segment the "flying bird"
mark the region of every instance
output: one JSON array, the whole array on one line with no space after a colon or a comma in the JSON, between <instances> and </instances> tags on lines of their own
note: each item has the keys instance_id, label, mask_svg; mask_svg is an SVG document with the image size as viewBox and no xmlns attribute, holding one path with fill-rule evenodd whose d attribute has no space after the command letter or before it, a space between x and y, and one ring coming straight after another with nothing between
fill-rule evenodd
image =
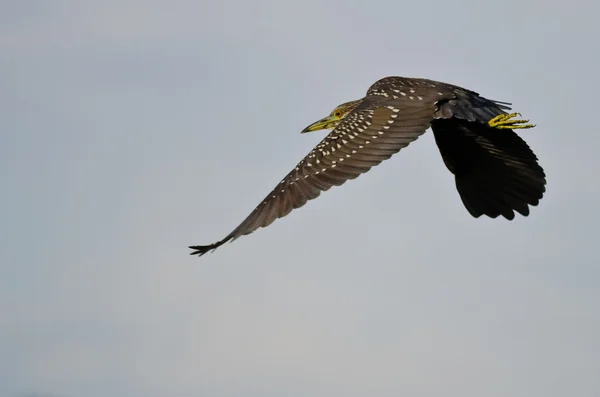
<instances>
[{"instance_id":1,"label":"flying bird","mask_svg":"<svg viewBox=\"0 0 600 397\"><path fill-rule=\"evenodd\" d=\"M367 90L365 97L339 105L327 116L306 127L302 133L326 129L333 130L293 168L239 226L221 240L208 245L190 246L192 255L202 255L228 242L266 226L319 196L321 192L342 184L363 174L401 150L431 128L443 161L455 178L456 188L467 211L475 218L485 215L492 218L503 217L511 221L517 212L524 216L529 216L529 206L537 206L546 189L546 176L536 156L526 142L512 130L535 127L527 120L519 119L520 113L509 113L511 103L486 99L473 91L454 85L427 79L390 76L379 80Z\"/></svg>"}]
</instances>

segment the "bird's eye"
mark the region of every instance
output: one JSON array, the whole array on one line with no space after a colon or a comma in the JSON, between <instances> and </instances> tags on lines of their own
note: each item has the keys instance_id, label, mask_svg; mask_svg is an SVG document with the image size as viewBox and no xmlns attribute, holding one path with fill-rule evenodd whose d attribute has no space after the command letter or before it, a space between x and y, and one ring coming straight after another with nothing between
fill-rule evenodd
<instances>
[{"instance_id":1,"label":"bird's eye","mask_svg":"<svg viewBox=\"0 0 600 397\"><path fill-rule=\"evenodd\" d=\"M335 112L335 116L337 117L341 117L342 112L340 110L336 110Z\"/></svg>"}]
</instances>

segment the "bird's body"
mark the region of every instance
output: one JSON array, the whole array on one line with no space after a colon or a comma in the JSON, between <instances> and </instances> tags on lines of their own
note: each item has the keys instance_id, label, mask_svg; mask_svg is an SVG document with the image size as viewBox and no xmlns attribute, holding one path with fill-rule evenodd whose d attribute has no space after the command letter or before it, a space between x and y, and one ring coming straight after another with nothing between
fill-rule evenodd
<instances>
[{"instance_id":1,"label":"bird's body","mask_svg":"<svg viewBox=\"0 0 600 397\"><path fill-rule=\"evenodd\" d=\"M206 246L191 246L193 255L201 255L227 242L266 226L305 204L333 186L337 186L366 172L410 144L431 127L444 162L451 173L455 174L456 186L464 205L473 217L484 215L495 218L501 215L510 220L514 218L514 210L527 217L530 205L537 206L545 191L546 180L543 169L538 165L536 156L524 141L514 133L513 129L534 127L525 120L514 120L516 113L508 114L509 104L487 99L472 91L453 85L426 79L386 77L373 84L362 99L345 103L335 108L330 115L312 124L302 132L333 129L269 194L241 224L222 240Z\"/></svg>"}]
</instances>

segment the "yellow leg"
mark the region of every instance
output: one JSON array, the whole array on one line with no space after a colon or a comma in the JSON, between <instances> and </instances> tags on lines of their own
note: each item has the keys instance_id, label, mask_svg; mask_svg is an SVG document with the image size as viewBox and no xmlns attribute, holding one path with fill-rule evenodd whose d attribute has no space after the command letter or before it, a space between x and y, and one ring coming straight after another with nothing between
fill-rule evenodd
<instances>
[{"instance_id":1,"label":"yellow leg","mask_svg":"<svg viewBox=\"0 0 600 397\"><path fill-rule=\"evenodd\" d=\"M536 125L528 124L529 120L519 119L512 119L515 117L522 115L519 113L512 113L510 114L502 114L497 116L493 118L488 121L488 125L494 128L501 129L523 129L532 128Z\"/></svg>"}]
</instances>

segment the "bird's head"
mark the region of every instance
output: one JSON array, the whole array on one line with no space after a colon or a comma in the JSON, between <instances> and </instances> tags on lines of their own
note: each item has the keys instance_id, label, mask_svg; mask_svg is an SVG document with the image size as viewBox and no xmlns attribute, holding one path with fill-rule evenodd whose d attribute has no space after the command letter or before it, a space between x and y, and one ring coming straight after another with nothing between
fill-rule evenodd
<instances>
[{"instance_id":1,"label":"bird's head","mask_svg":"<svg viewBox=\"0 0 600 397\"><path fill-rule=\"evenodd\" d=\"M345 117L354 109L361 103L361 100L356 100L354 101L346 102L336 107L328 116L317 121L313 123L300 132L303 133L315 131L325 129L332 129L336 127L341 120Z\"/></svg>"}]
</instances>

